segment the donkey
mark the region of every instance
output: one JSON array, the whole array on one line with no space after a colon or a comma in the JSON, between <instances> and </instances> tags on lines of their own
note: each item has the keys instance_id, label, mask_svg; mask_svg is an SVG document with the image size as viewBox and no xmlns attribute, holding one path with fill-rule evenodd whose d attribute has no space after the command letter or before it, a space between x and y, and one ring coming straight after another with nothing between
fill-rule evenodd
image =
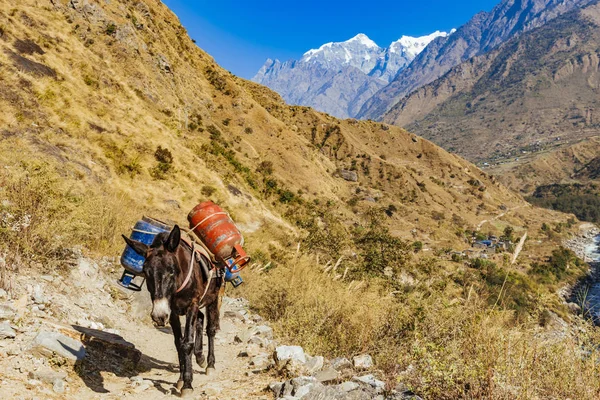
<instances>
[{"instance_id":1,"label":"donkey","mask_svg":"<svg viewBox=\"0 0 600 400\"><path fill-rule=\"evenodd\" d=\"M193 378L192 351L195 353L196 361L201 368L205 366L202 344L202 329L205 315L200 310L206 306L207 319L208 355L207 376L215 372L214 338L219 326L219 309L224 287L222 278L215 278L208 272L211 266L209 261L203 257L197 261L192 249L181 241L180 229L176 224L171 232L158 234L150 246L123 236L124 240L132 249L145 258L143 269L153 306L151 316L157 326L164 327L168 320L171 326L178 355L180 370L180 376L176 386L183 397L193 393L192 382ZM186 315L185 331L183 335L179 316Z\"/></svg>"}]
</instances>

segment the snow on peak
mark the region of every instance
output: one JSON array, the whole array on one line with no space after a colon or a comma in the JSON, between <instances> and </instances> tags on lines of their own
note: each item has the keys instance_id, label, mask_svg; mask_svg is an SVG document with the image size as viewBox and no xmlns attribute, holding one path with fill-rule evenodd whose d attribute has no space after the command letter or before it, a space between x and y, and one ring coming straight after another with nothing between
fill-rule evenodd
<instances>
[{"instance_id":1,"label":"snow on peak","mask_svg":"<svg viewBox=\"0 0 600 400\"><path fill-rule=\"evenodd\" d=\"M374 48L379 48L379 46L366 35L362 33L359 33L359 34L348 40L344 43L354 42L357 41L361 44L367 47Z\"/></svg>"},{"instance_id":2,"label":"snow on peak","mask_svg":"<svg viewBox=\"0 0 600 400\"><path fill-rule=\"evenodd\" d=\"M346 41L342 42L330 42L325 44L321 46L317 49L312 49L308 51L303 54L304 57L309 59L316 54L335 47L340 47L345 48L345 45L350 44L354 44L355 42L366 47L370 49L379 49L378 45L364 34L361 33Z\"/></svg>"},{"instance_id":3,"label":"snow on peak","mask_svg":"<svg viewBox=\"0 0 600 400\"><path fill-rule=\"evenodd\" d=\"M390 46L390 52L400 52L404 51L414 56L415 56L422 52L428 44L438 37L446 37L450 34L446 32L437 31L432 34L420 37L415 37L403 35L398 41L393 42ZM454 28L450 33L451 34L455 32Z\"/></svg>"}]
</instances>

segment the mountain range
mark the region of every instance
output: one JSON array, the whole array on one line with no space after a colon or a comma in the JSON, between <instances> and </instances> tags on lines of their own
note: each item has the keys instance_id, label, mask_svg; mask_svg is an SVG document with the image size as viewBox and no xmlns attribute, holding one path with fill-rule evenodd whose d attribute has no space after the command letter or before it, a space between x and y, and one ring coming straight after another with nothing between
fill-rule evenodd
<instances>
[{"instance_id":1,"label":"mountain range","mask_svg":"<svg viewBox=\"0 0 600 400\"><path fill-rule=\"evenodd\" d=\"M301 59L283 62L269 59L252 80L262 84L278 92L290 104L308 105L338 117L383 120L385 114L407 95L445 75L450 69L476 56L480 56L488 53L507 41L533 29L540 27L557 17L572 10L589 4L592 0L504 0L489 12L480 12L450 35L440 31L421 38L403 37L383 50L362 33L345 42L326 44L315 50L308 51Z\"/></svg>"},{"instance_id":2,"label":"mountain range","mask_svg":"<svg viewBox=\"0 0 600 400\"><path fill-rule=\"evenodd\" d=\"M308 50L300 60L281 61L268 59L252 80L267 86L276 91L290 104L307 105L341 118L355 117L366 100L394 79L398 72L405 68L431 41L439 37L447 37L448 33L437 31L429 35L417 38L408 36L403 36L385 48L381 48L364 34L359 34L344 42L327 43L316 49Z\"/></svg>"},{"instance_id":3,"label":"mountain range","mask_svg":"<svg viewBox=\"0 0 600 400\"><path fill-rule=\"evenodd\" d=\"M540 152L556 146L599 134L595 111L598 105L600 42L599 7L595 4L568 13L549 22L545 25L511 40L485 55L474 58L453 68L441 78L420 88L404 98L383 117L386 122L406 126L411 130L473 161L489 163L534 152Z\"/></svg>"}]
</instances>

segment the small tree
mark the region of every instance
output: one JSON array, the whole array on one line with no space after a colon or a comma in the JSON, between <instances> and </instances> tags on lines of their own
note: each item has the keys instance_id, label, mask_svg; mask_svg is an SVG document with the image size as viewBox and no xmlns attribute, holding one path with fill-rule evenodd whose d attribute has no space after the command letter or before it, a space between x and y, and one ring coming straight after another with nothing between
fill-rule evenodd
<instances>
[{"instance_id":1,"label":"small tree","mask_svg":"<svg viewBox=\"0 0 600 400\"><path fill-rule=\"evenodd\" d=\"M510 226L506 226L503 233L503 237L505 240L512 241L514 240L513 233L514 235L514 228Z\"/></svg>"}]
</instances>

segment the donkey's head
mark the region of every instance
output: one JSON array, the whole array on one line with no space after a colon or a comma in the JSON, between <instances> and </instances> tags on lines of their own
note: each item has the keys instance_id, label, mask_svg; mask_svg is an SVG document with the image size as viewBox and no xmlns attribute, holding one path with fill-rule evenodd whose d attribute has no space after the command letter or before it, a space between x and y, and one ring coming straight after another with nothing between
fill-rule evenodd
<instances>
[{"instance_id":1,"label":"donkey's head","mask_svg":"<svg viewBox=\"0 0 600 400\"><path fill-rule=\"evenodd\" d=\"M176 224L170 233L161 233L156 236L151 246L148 246L142 243L123 236L127 244L137 253L144 257L143 273L144 273L153 304L151 316L153 321L159 326L165 326L170 316L170 301L176 290L176 277L179 270L178 261L175 253L180 241L180 229Z\"/></svg>"}]
</instances>

